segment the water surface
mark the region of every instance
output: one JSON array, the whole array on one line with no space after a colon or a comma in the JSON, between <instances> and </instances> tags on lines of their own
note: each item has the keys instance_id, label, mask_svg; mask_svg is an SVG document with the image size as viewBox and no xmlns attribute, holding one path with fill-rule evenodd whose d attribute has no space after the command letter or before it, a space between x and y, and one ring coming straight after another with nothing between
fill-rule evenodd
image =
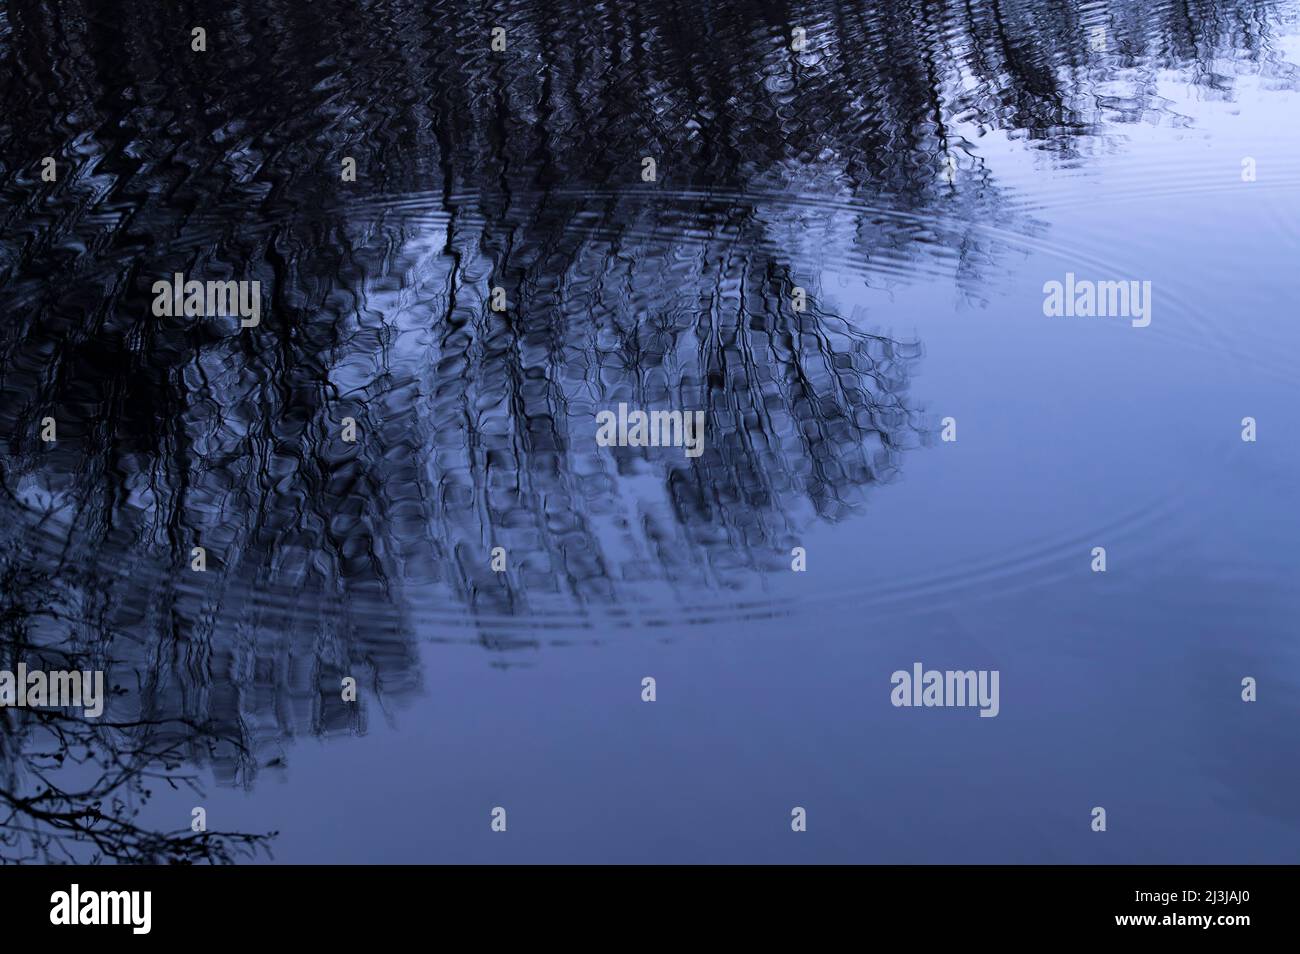
<instances>
[{"instance_id":1,"label":"water surface","mask_svg":"<svg viewBox=\"0 0 1300 954\"><path fill-rule=\"evenodd\" d=\"M201 2L182 8L15 2L0 13L0 452L3 665L103 668L118 691L104 720L6 708L0 760L0 854L7 860L267 860L298 862L1285 862L1300 849L1295 426L1300 340L1291 311L1300 190L1297 4L1290 2L1113 3L1039 2L546 4ZM913 665L1000 671L1001 713L892 707L889 675ZM705 412L705 452L597 446L595 414L618 404ZM173 275L262 282L263 321L152 315L152 282ZM1042 286L1065 277L1152 282L1153 322L1044 316ZM193 807L206 808L210 834L189 833ZM808 831L790 831L791 807L807 808ZM488 827L494 806L509 810L505 835ZM1258 702L1241 701L1242 678L1258 680ZM1093 807L1107 808L1107 832L1089 829Z\"/></svg>"}]
</instances>

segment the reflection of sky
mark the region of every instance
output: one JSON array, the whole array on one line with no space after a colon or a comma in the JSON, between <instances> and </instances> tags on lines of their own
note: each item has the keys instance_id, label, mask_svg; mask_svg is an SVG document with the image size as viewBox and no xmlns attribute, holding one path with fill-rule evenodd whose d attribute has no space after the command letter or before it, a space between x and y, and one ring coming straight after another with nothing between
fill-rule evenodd
<instances>
[{"instance_id":1,"label":"reflection of sky","mask_svg":"<svg viewBox=\"0 0 1300 954\"><path fill-rule=\"evenodd\" d=\"M1081 157L1055 168L1048 154L993 133L975 142L1013 204L1049 226L1007 257L981 308L935 277L863 289L860 274L829 269L820 276L826 294L875 332L922 339L926 353L912 392L934 417L956 416L960 440L910 455L903 479L877 491L861 518L804 530L810 573L764 576L765 604L798 609L792 617L725 624L547 632L538 647L495 659L433 627L424 633L425 696L365 737L294 747L283 785L261 785L251 798L222 790L208 800L232 827L282 829L278 859L384 861L1287 861L1298 847L1295 790L1296 688L1294 545L1300 523L1293 497L1298 445L1289 438L1299 342L1290 313L1299 166L1294 126L1278 121L1296 96L1240 75L1229 102L1164 75L1160 116L1109 128L1103 144L1080 141ZM888 705L888 674L917 660L938 667L1001 669L1002 715L983 721L969 711L896 711ZM1070 270L1084 277L1150 279L1156 288L1154 325L1043 318L1041 284ZM1261 702L1246 707L1237 696L1242 675L1259 678ZM809 833L793 837L787 822L792 805L809 809ZM487 814L495 804L509 808L510 832L492 835ZM1260 443L1241 443L1238 421L1248 414L1260 420ZM1092 806L1106 806L1111 830L1098 836L1087 829ZM1087 572L1091 547L1109 548L1107 576ZM640 704L639 679L656 675L660 701ZM1240 183L1240 159L1257 158L1259 182Z\"/></svg>"},{"instance_id":2,"label":"reflection of sky","mask_svg":"<svg viewBox=\"0 0 1300 954\"><path fill-rule=\"evenodd\" d=\"M1296 443L1289 438L1299 343L1290 313L1300 165L1290 115L1296 93L1234 65L1230 98L1173 73L1125 74L1099 91L1127 97L1135 79L1159 86L1139 110L1116 98L1091 117L1090 134L1033 140L954 122L988 176L963 152L955 192L913 212L896 198L847 194L841 155L753 179L749 239L782 253L825 305L863 331L922 344L909 395L931 418L957 417L960 441L908 452L901 479L871 490L861 513L838 524L814 521L805 501L785 500L791 537L759 540L779 568L788 542L808 548L809 573L691 573L689 535L667 540L673 575L629 541L670 508L662 473L637 461L620 470L582 441L595 431L576 414L567 423L584 475L602 469L629 509L584 510L591 542L619 572L582 616L548 564L526 576L527 612L507 600L472 618L462 608L467 589L498 584L479 564L458 593L443 587L454 546L436 547L402 500L389 515L410 533L386 556L402 568L401 613L381 622L419 640L420 677L398 651L396 665L422 692L372 704L366 737L277 741L276 711L262 727L260 761L283 753L288 770L265 769L251 793L220 787L203 798L214 828L281 831L276 857L284 861L1283 861L1295 856L1295 652L1293 648ZM437 401L457 385L433 325L448 279L446 218L434 193L410 197L391 268L368 279L359 305L330 300L342 341L327 368L342 403L370 401L362 432L391 451L369 471L389 501L415 476L428 489L478 479L468 447ZM984 721L967 711L897 711L888 706L888 674L919 660L932 667L1001 669L1001 716ZM688 287L650 255L725 247L729 232L692 218L692 205L665 185L644 215L680 229L655 243L625 240L630 293L657 305ZM1151 280L1156 290L1154 324L1043 318L1041 284L1070 270L1085 278ZM481 241L484 215L467 202L454 227L467 274L459 305L479 308L492 263ZM433 507L438 530L472 557L499 541L455 495ZM193 511L222 533L225 485L190 488ZM187 821L194 798L162 794L148 810L163 828ZM205 359L209 380L254 373L214 347ZM1086 827L1092 805L1107 806L1112 831L1096 837ZM510 833L493 836L486 823L493 805L509 808ZM792 805L809 809L809 833L794 838L787 822ZM585 377L555 381L583 414ZM1261 703L1238 702L1241 675L1260 679ZM1089 551L1108 547L1110 573L1088 574ZM1260 419L1259 444L1238 440L1241 417ZM658 678L659 702L639 703L641 676ZM1259 182L1240 183L1241 157L1258 159ZM610 301L605 316L627 321L630 303ZM606 231L594 233L586 259L603 256ZM556 500L538 496L536 514L554 519ZM372 250L387 241L382 229L355 244ZM140 503L150 488L136 480L127 499ZM476 396L500 396L489 374ZM227 407L233 435L248 424ZM348 228L366 229L364 202ZM1294 37L1275 42L1294 61Z\"/></svg>"}]
</instances>

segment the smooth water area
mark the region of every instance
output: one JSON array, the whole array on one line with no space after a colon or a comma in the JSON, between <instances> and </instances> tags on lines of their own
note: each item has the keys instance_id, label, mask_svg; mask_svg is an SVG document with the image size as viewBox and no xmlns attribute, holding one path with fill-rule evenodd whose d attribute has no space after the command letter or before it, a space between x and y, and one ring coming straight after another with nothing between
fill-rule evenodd
<instances>
[{"instance_id":1,"label":"smooth water area","mask_svg":"<svg viewBox=\"0 0 1300 954\"><path fill-rule=\"evenodd\" d=\"M109 16L98 4L12 4L0 16L1 114L0 617L4 663L105 669L119 691L100 725L7 707L0 759L4 859L206 860L186 833L197 805L214 833L278 834L262 843L210 837L216 859L298 862L1292 862L1300 846L1297 439L1300 345L1293 305L1300 212L1300 24L1295 3L502 4L489 12L453 3L237 3ZM597 446L595 414L619 404L705 411L705 450ZM173 275L262 282L262 322L152 314L152 282ZM925 667L1000 672L1000 710L894 707L891 673ZM1045 282L1150 281L1152 321L1044 315ZM341 700L342 678L357 679L359 703ZM192 26L206 26L207 51L190 49ZM90 802L121 825L78 816Z\"/></svg>"}]
</instances>

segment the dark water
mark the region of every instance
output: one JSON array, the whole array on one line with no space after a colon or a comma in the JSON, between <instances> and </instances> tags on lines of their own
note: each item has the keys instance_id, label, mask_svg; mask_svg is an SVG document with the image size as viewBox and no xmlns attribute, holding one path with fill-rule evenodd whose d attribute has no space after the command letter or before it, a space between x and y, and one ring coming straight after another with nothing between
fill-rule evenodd
<instances>
[{"instance_id":1,"label":"dark water","mask_svg":"<svg viewBox=\"0 0 1300 954\"><path fill-rule=\"evenodd\" d=\"M1295 3L894 2L674 4L323 2L111 4L13 2L0 11L0 440L0 667L103 669L117 692L99 721L49 709L0 709L0 856L13 860L542 861L1278 862L1300 850L1296 397L1300 356L1293 279L1300 228L1300 34ZM1001 672L1000 715L890 705L890 675L913 665ZM597 445L595 414L619 404L704 412L704 452ZM1152 320L1045 317L1043 285L1065 277L1152 282ZM261 282L262 318L154 316L153 282L174 275ZM791 807L807 808L808 831L791 832ZM206 808L209 832L189 831L195 806ZM488 825L495 806L510 812L506 834Z\"/></svg>"}]
</instances>

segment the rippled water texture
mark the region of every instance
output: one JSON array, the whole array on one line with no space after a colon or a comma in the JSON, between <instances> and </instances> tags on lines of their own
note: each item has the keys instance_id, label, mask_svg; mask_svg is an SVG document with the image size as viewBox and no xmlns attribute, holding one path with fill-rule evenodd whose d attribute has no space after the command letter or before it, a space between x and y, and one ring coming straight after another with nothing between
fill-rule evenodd
<instances>
[{"instance_id":1,"label":"rippled water texture","mask_svg":"<svg viewBox=\"0 0 1300 954\"><path fill-rule=\"evenodd\" d=\"M20 0L0 9L0 490L0 667L104 669L116 692L102 720L52 710L0 709L0 854L5 860L566 861L1284 861L1300 850L1295 423L1300 341L1293 314L1300 175L1297 4L1262 2L537 3L287 2L166 4ZM925 666L1001 671L1001 715L890 706L890 673ZM1152 282L1153 322L1044 316L1042 286L1065 277ZM262 320L154 315L153 283L174 275L261 282ZM620 405L704 413L704 450L599 446L595 415ZM488 828L493 806L511 811L505 836ZM808 832L790 832L791 806L808 808ZM1089 830L1094 806L1107 807L1109 831ZM205 807L210 831L191 832L192 808ZM1258 680L1259 702L1241 701L1242 678Z\"/></svg>"}]
</instances>

